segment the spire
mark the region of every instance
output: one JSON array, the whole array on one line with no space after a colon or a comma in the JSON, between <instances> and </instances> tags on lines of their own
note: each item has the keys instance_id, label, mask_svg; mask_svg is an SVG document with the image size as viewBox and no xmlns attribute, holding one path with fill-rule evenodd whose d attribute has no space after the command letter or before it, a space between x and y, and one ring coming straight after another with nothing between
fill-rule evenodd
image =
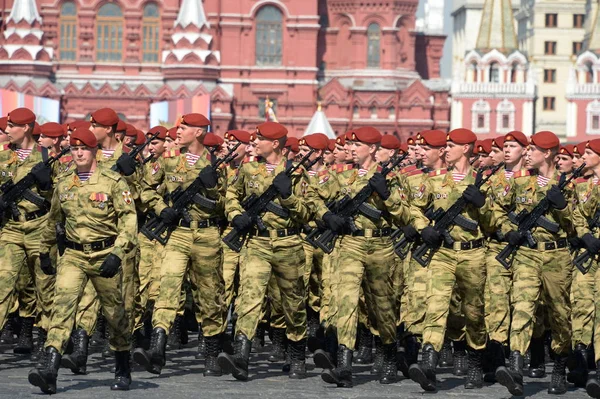
<instances>
[{"instance_id":1,"label":"spire","mask_svg":"<svg viewBox=\"0 0 600 399\"><path fill-rule=\"evenodd\" d=\"M495 49L505 52L517 49L517 42L514 27L514 21L511 0L485 0L479 32L476 44L477 50L488 50Z\"/></svg>"},{"instance_id":2,"label":"spire","mask_svg":"<svg viewBox=\"0 0 600 399\"><path fill-rule=\"evenodd\" d=\"M175 26L179 25L183 28L186 28L190 23L201 29L203 26L210 27L205 14L202 3L202 0L183 0L177 18L175 22Z\"/></svg>"},{"instance_id":3,"label":"spire","mask_svg":"<svg viewBox=\"0 0 600 399\"><path fill-rule=\"evenodd\" d=\"M324 112L322 111L321 102L317 102L317 109L304 133L304 136L316 133L322 133L331 139L335 139L336 136Z\"/></svg>"},{"instance_id":4,"label":"spire","mask_svg":"<svg viewBox=\"0 0 600 399\"><path fill-rule=\"evenodd\" d=\"M597 4L593 19L588 21L586 29L586 33L584 38L584 42L582 48L582 52L589 50L596 52L600 51L600 5Z\"/></svg>"},{"instance_id":5,"label":"spire","mask_svg":"<svg viewBox=\"0 0 600 399\"><path fill-rule=\"evenodd\" d=\"M16 24L23 20L27 21L29 24L33 24L36 21L41 24L42 20L37 9L37 5L35 0L15 0L9 16L6 22L12 21Z\"/></svg>"}]
</instances>

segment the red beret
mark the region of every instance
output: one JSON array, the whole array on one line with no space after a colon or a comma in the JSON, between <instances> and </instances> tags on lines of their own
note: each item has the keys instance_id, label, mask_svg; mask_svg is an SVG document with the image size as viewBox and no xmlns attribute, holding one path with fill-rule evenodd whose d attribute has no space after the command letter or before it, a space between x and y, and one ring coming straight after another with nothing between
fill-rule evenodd
<instances>
[{"instance_id":1,"label":"red beret","mask_svg":"<svg viewBox=\"0 0 600 399\"><path fill-rule=\"evenodd\" d=\"M352 130L348 130L344 135L345 142L346 141L352 141L353 139L353 133L356 131Z\"/></svg>"},{"instance_id":2,"label":"red beret","mask_svg":"<svg viewBox=\"0 0 600 399\"><path fill-rule=\"evenodd\" d=\"M336 140L337 139L329 139L328 150L332 152L335 150Z\"/></svg>"},{"instance_id":3,"label":"red beret","mask_svg":"<svg viewBox=\"0 0 600 399\"><path fill-rule=\"evenodd\" d=\"M42 132L41 131L40 126L38 122L34 122L34 126L33 130L32 135L37 136L41 135Z\"/></svg>"},{"instance_id":4,"label":"red beret","mask_svg":"<svg viewBox=\"0 0 600 399\"><path fill-rule=\"evenodd\" d=\"M575 144L574 151L573 149L574 154L582 155L585 153L585 149L587 145L587 140L586 142L582 142L576 145Z\"/></svg>"},{"instance_id":5,"label":"red beret","mask_svg":"<svg viewBox=\"0 0 600 399\"><path fill-rule=\"evenodd\" d=\"M463 128L458 128L460 129L455 129L449 132L447 136L447 141L451 141L457 144L471 144L476 142L477 137L471 130Z\"/></svg>"},{"instance_id":6,"label":"red beret","mask_svg":"<svg viewBox=\"0 0 600 399\"><path fill-rule=\"evenodd\" d=\"M299 145L306 145L312 149L319 150L326 150L329 144L329 140L325 134L321 133L315 133L305 136L299 140Z\"/></svg>"},{"instance_id":7,"label":"red beret","mask_svg":"<svg viewBox=\"0 0 600 399\"><path fill-rule=\"evenodd\" d=\"M152 136L157 133L159 133L157 137L157 138L161 140L165 140L167 135L167 129L163 126L158 125L149 130L146 136Z\"/></svg>"},{"instance_id":8,"label":"red beret","mask_svg":"<svg viewBox=\"0 0 600 399\"><path fill-rule=\"evenodd\" d=\"M48 122L40 126L41 132L43 134L48 137L57 138L57 137L61 137L65 135L65 132L63 126L57 123L53 122Z\"/></svg>"},{"instance_id":9,"label":"red beret","mask_svg":"<svg viewBox=\"0 0 600 399\"><path fill-rule=\"evenodd\" d=\"M437 130L427 130L419 133L420 137L418 144L427 145L434 147L442 147L446 146L447 142L446 135L443 131ZM416 142L413 145L417 144L417 140Z\"/></svg>"},{"instance_id":10,"label":"red beret","mask_svg":"<svg viewBox=\"0 0 600 399\"><path fill-rule=\"evenodd\" d=\"M35 122L36 118L35 114L31 110L27 108L17 108L8 113L7 120L17 125L24 125L29 124Z\"/></svg>"},{"instance_id":11,"label":"red beret","mask_svg":"<svg viewBox=\"0 0 600 399\"><path fill-rule=\"evenodd\" d=\"M284 137L288 134L288 130L281 124L276 122L266 122L257 126L256 133L267 139L276 140Z\"/></svg>"},{"instance_id":12,"label":"red beret","mask_svg":"<svg viewBox=\"0 0 600 399\"><path fill-rule=\"evenodd\" d=\"M497 148L503 149L505 140L505 137L503 136L499 136L493 139L492 140L492 146L499 147Z\"/></svg>"},{"instance_id":13,"label":"red beret","mask_svg":"<svg viewBox=\"0 0 600 399\"><path fill-rule=\"evenodd\" d=\"M400 141L396 136L392 135L383 135L381 139L381 148L396 150L400 148Z\"/></svg>"},{"instance_id":14,"label":"red beret","mask_svg":"<svg viewBox=\"0 0 600 399\"><path fill-rule=\"evenodd\" d=\"M204 140L203 142L204 146L209 147L217 147L221 146L224 142L223 138L222 138L218 135L214 133L208 133L204 136Z\"/></svg>"},{"instance_id":15,"label":"red beret","mask_svg":"<svg viewBox=\"0 0 600 399\"><path fill-rule=\"evenodd\" d=\"M251 139L251 135L249 132L242 130L231 130L227 132L226 132L224 136L225 139L230 140L236 140L240 142L245 144L249 144Z\"/></svg>"},{"instance_id":16,"label":"red beret","mask_svg":"<svg viewBox=\"0 0 600 399\"><path fill-rule=\"evenodd\" d=\"M1 117L0 120L0 131L5 132L5 131L7 127L7 117Z\"/></svg>"},{"instance_id":17,"label":"red beret","mask_svg":"<svg viewBox=\"0 0 600 399\"><path fill-rule=\"evenodd\" d=\"M524 147L528 146L529 142L525 134L519 131L514 131L510 132L504 136L504 142L513 141L517 142L523 146Z\"/></svg>"},{"instance_id":18,"label":"red beret","mask_svg":"<svg viewBox=\"0 0 600 399\"><path fill-rule=\"evenodd\" d=\"M370 144L376 144L381 142L382 136L380 132L376 129L372 127L362 127L355 130L353 134L353 141L359 141L363 143Z\"/></svg>"},{"instance_id":19,"label":"red beret","mask_svg":"<svg viewBox=\"0 0 600 399\"><path fill-rule=\"evenodd\" d=\"M408 152L408 144L406 143L402 143L399 150L400 150L401 153L405 153Z\"/></svg>"},{"instance_id":20,"label":"red beret","mask_svg":"<svg viewBox=\"0 0 600 399\"><path fill-rule=\"evenodd\" d=\"M71 122L66 126L68 126L68 130L74 131L79 128L83 129L90 130L92 124L88 121L79 120L77 121Z\"/></svg>"},{"instance_id":21,"label":"red beret","mask_svg":"<svg viewBox=\"0 0 600 399\"><path fill-rule=\"evenodd\" d=\"M568 145L561 146L559 150L559 154L566 155L572 158L573 158L574 154L574 150L575 146L571 144L566 144Z\"/></svg>"},{"instance_id":22,"label":"red beret","mask_svg":"<svg viewBox=\"0 0 600 399\"><path fill-rule=\"evenodd\" d=\"M590 149L597 154L599 154L600 156L600 139L594 139L589 141L588 141L585 146L585 147Z\"/></svg>"},{"instance_id":23,"label":"red beret","mask_svg":"<svg viewBox=\"0 0 600 399\"><path fill-rule=\"evenodd\" d=\"M178 128L176 125L168 130L168 137L172 139L172 140L176 140L177 138L177 132Z\"/></svg>"},{"instance_id":24,"label":"red beret","mask_svg":"<svg viewBox=\"0 0 600 399\"><path fill-rule=\"evenodd\" d=\"M127 124L123 120L119 119L116 130L118 132L125 132L127 128Z\"/></svg>"},{"instance_id":25,"label":"red beret","mask_svg":"<svg viewBox=\"0 0 600 399\"><path fill-rule=\"evenodd\" d=\"M291 148L289 149L293 152L299 152L299 140L295 137L288 137L284 146L284 148Z\"/></svg>"},{"instance_id":26,"label":"red beret","mask_svg":"<svg viewBox=\"0 0 600 399\"><path fill-rule=\"evenodd\" d=\"M131 124L127 123L127 127L126 130L125 135L129 137L137 137L137 128Z\"/></svg>"},{"instance_id":27,"label":"red beret","mask_svg":"<svg viewBox=\"0 0 600 399\"><path fill-rule=\"evenodd\" d=\"M117 114L113 109L109 108L102 108L95 111L91 114L91 122L95 122L103 126L110 126L117 125L120 119Z\"/></svg>"},{"instance_id":28,"label":"red beret","mask_svg":"<svg viewBox=\"0 0 600 399\"><path fill-rule=\"evenodd\" d=\"M415 136L410 136L407 140L407 145L412 146L416 145L417 143L417 137Z\"/></svg>"},{"instance_id":29,"label":"red beret","mask_svg":"<svg viewBox=\"0 0 600 399\"><path fill-rule=\"evenodd\" d=\"M477 146L478 153L482 153L489 154L491 153L492 145L494 140L492 138L488 138L488 139L481 140L477 143L479 143Z\"/></svg>"},{"instance_id":30,"label":"red beret","mask_svg":"<svg viewBox=\"0 0 600 399\"><path fill-rule=\"evenodd\" d=\"M531 136L531 144L539 147L543 149L552 149L558 147L560 144L558 137L553 133L549 131L541 131Z\"/></svg>"},{"instance_id":31,"label":"red beret","mask_svg":"<svg viewBox=\"0 0 600 399\"><path fill-rule=\"evenodd\" d=\"M88 129L78 128L71 134L70 141L70 146L80 146L84 145L88 147L93 148L97 147L97 140L94 134Z\"/></svg>"},{"instance_id":32,"label":"red beret","mask_svg":"<svg viewBox=\"0 0 600 399\"><path fill-rule=\"evenodd\" d=\"M197 127L203 127L210 126L210 122L204 115L197 113L191 113L182 116L178 124L184 124L188 126Z\"/></svg>"},{"instance_id":33,"label":"red beret","mask_svg":"<svg viewBox=\"0 0 600 399\"><path fill-rule=\"evenodd\" d=\"M136 136L135 145L142 145L144 142L145 144L146 137L143 131L139 129L136 129Z\"/></svg>"},{"instance_id":34,"label":"red beret","mask_svg":"<svg viewBox=\"0 0 600 399\"><path fill-rule=\"evenodd\" d=\"M339 136L335 139L335 143L338 145L344 146L346 141L346 139L345 135L341 135L343 136Z\"/></svg>"}]
</instances>

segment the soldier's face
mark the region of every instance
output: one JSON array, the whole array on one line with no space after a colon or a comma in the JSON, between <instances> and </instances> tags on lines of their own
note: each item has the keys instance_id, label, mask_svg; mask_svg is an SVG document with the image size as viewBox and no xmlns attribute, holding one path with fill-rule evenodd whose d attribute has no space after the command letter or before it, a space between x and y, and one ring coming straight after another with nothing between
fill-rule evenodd
<instances>
[{"instance_id":1,"label":"soldier's face","mask_svg":"<svg viewBox=\"0 0 600 399\"><path fill-rule=\"evenodd\" d=\"M124 141L124 145L128 147L133 147L134 143L135 143L136 137L130 136L125 136Z\"/></svg>"},{"instance_id":2,"label":"soldier's face","mask_svg":"<svg viewBox=\"0 0 600 399\"><path fill-rule=\"evenodd\" d=\"M71 154L75 162L76 166L78 170L89 170L89 169L95 161L97 149L84 146L71 146Z\"/></svg>"},{"instance_id":3,"label":"soldier's face","mask_svg":"<svg viewBox=\"0 0 600 399\"><path fill-rule=\"evenodd\" d=\"M188 146L198 139L205 133L206 129L200 127L190 126L186 125L182 123L179 126L177 130L177 140L179 145L183 147L187 147Z\"/></svg>"},{"instance_id":4,"label":"soldier's face","mask_svg":"<svg viewBox=\"0 0 600 399\"><path fill-rule=\"evenodd\" d=\"M156 139L151 141L147 148L148 148L150 154L154 155L154 159L159 157L163 154L165 150L165 146L166 142L163 140Z\"/></svg>"},{"instance_id":5,"label":"soldier's face","mask_svg":"<svg viewBox=\"0 0 600 399\"><path fill-rule=\"evenodd\" d=\"M417 161L422 161L424 157L424 152L422 147L423 146L419 144L414 146L415 150L414 149L415 159Z\"/></svg>"},{"instance_id":6,"label":"soldier's face","mask_svg":"<svg viewBox=\"0 0 600 399\"><path fill-rule=\"evenodd\" d=\"M583 161L583 158L579 154L575 154L573 160L574 164L574 168L578 168L582 165ZM587 165L586 168L587 170Z\"/></svg>"},{"instance_id":7,"label":"soldier's face","mask_svg":"<svg viewBox=\"0 0 600 399\"><path fill-rule=\"evenodd\" d=\"M460 145L453 142L449 141L446 148L446 161L449 165L453 165L460 159L465 155L465 145Z\"/></svg>"},{"instance_id":8,"label":"soldier's face","mask_svg":"<svg viewBox=\"0 0 600 399\"><path fill-rule=\"evenodd\" d=\"M323 158L323 162L329 165L335 163L335 157L332 151L326 150L324 153Z\"/></svg>"},{"instance_id":9,"label":"soldier's face","mask_svg":"<svg viewBox=\"0 0 600 399\"><path fill-rule=\"evenodd\" d=\"M235 162L240 160L244 158L246 151L247 146L246 146L242 144L235 150L235 155L233 161ZM225 144L226 149L226 153L228 153L238 142L239 141L235 140L226 139Z\"/></svg>"},{"instance_id":10,"label":"soldier's face","mask_svg":"<svg viewBox=\"0 0 600 399\"><path fill-rule=\"evenodd\" d=\"M548 150L545 150L539 147L534 145L529 145L527 152L527 165L531 168L537 168L543 165L545 161Z\"/></svg>"},{"instance_id":11,"label":"soldier's face","mask_svg":"<svg viewBox=\"0 0 600 399\"><path fill-rule=\"evenodd\" d=\"M333 153L335 159L335 163L345 163L347 159L347 153L345 147L341 145L337 144L336 143Z\"/></svg>"},{"instance_id":12,"label":"soldier's face","mask_svg":"<svg viewBox=\"0 0 600 399\"><path fill-rule=\"evenodd\" d=\"M116 132L115 135L115 139L120 142L122 142L124 138L125 134L125 132Z\"/></svg>"},{"instance_id":13,"label":"soldier's face","mask_svg":"<svg viewBox=\"0 0 600 399\"><path fill-rule=\"evenodd\" d=\"M394 152L394 150L387 149L380 147L376 152L375 156L376 162L381 163L388 162L391 158Z\"/></svg>"},{"instance_id":14,"label":"soldier's face","mask_svg":"<svg viewBox=\"0 0 600 399\"><path fill-rule=\"evenodd\" d=\"M38 140L38 144L42 147L47 148L51 148L56 144L57 140L51 137L48 137L43 134L41 134Z\"/></svg>"},{"instance_id":15,"label":"soldier's face","mask_svg":"<svg viewBox=\"0 0 600 399\"><path fill-rule=\"evenodd\" d=\"M167 151L169 151L175 147L175 141L169 137L168 136L165 140L165 144L164 144L166 152Z\"/></svg>"},{"instance_id":16,"label":"soldier's face","mask_svg":"<svg viewBox=\"0 0 600 399\"><path fill-rule=\"evenodd\" d=\"M97 140L99 143L103 141L107 138L109 133L110 133L111 129L110 127L103 126L95 122L92 122L91 127L90 129L95 136Z\"/></svg>"},{"instance_id":17,"label":"soldier's face","mask_svg":"<svg viewBox=\"0 0 600 399\"><path fill-rule=\"evenodd\" d=\"M356 141L358 142L353 142L351 153L352 153L353 161L359 165L362 165L375 153L376 149L375 147L376 146Z\"/></svg>"},{"instance_id":18,"label":"soldier's face","mask_svg":"<svg viewBox=\"0 0 600 399\"><path fill-rule=\"evenodd\" d=\"M255 140L256 146L256 155L261 156L265 158L272 154L274 150L274 146L275 144L274 140L265 139L265 138L261 136L257 136ZM294 156L290 150L287 155L287 159L293 159Z\"/></svg>"},{"instance_id":19,"label":"soldier's face","mask_svg":"<svg viewBox=\"0 0 600 399\"><path fill-rule=\"evenodd\" d=\"M444 154L444 147L432 147L428 145L421 145L420 147L423 153L423 157L422 159L423 165L429 167L433 167L440 159Z\"/></svg>"},{"instance_id":20,"label":"soldier's face","mask_svg":"<svg viewBox=\"0 0 600 399\"><path fill-rule=\"evenodd\" d=\"M10 142L14 144L18 144L22 143L25 136L28 131L31 132L32 128L28 125L18 125L13 123L9 121L7 124L6 133L8 136Z\"/></svg>"},{"instance_id":21,"label":"soldier's face","mask_svg":"<svg viewBox=\"0 0 600 399\"><path fill-rule=\"evenodd\" d=\"M257 156L256 149L256 145L255 141L251 141L246 147L246 151L249 156Z\"/></svg>"},{"instance_id":22,"label":"soldier's face","mask_svg":"<svg viewBox=\"0 0 600 399\"><path fill-rule=\"evenodd\" d=\"M527 148L514 141L509 141L504 143L503 151L504 153L504 161L509 165L513 165L517 163L525 156L527 152Z\"/></svg>"},{"instance_id":23,"label":"soldier's face","mask_svg":"<svg viewBox=\"0 0 600 399\"><path fill-rule=\"evenodd\" d=\"M65 148L69 147L69 136L63 136L61 140L60 145L61 148Z\"/></svg>"},{"instance_id":24,"label":"soldier's face","mask_svg":"<svg viewBox=\"0 0 600 399\"><path fill-rule=\"evenodd\" d=\"M572 172L573 168L573 158L572 158L568 155L563 154L559 154L556 158L557 169L562 173L568 173Z\"/></svg>"},{"instance_id":25,"label":"soldier's face","mask_svg":"<svg viewBox=\"0 0 600 399\"><path fill-rule=\"evenodd\" d=\"M490 154L480 153L479 156L479 165L482 167L489 167L493 165L494 160Z\"/></svg>"},{"instance_id":26,"label":"soldier's face","mask_svg":"<svg viewBox=\"0 0 600 399\"><path fill-rule=\"evenodd\" d=\"M581 160L579 163L580 166L584 161L586 164L585 170L591 170L595 168L599 165L600 165L600 155L599 155L592 150L588 148L586 148L585 152L581 158Z\"/></svg>"},{"instance_id":27,"label":"soldier's face","mask_svg":"<svg viewBox=\"0 0 600 399\"><path fill-rule=\"evenodd\" d=\"M504 161L504 153L503 149L501 149L495 146L493 146L490 155L489 153L490 163L492 163L488 166L497 165Z\"/></svg>"}]
</instances>

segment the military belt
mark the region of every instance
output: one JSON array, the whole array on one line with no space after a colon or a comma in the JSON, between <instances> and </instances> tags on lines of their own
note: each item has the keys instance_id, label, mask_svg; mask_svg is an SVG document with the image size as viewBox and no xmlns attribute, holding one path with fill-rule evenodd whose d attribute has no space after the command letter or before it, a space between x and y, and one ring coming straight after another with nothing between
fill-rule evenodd
<instances>
[{"instance_id":1,"label":"military belt","mask_svg":"<svg viewBox=\"0 0 600 399\"><path fill-rule=\"evenodd\" d=\"M387 237L391 236L392 232L392 228L385 228L381 229L371 229L357 230L353 232L348 233L348 235L368 238L372 238Z\"/></svg>"},{"instance_id":2,"label":"military belt","mask_svg":"<svg viewBox=\"0 0 600 399\"><path fill-rule=\"evenodd\" d=\"M12 219L17 222L23 221L21 222L30 221L36 219L45 215L48 213L48 209L40 209L40 210L24 214L25 215L14 215L13 214Z\"/></svg>"},{"instance_id":3,"label":"military belt","mask_svg":"<svg viewBox=\"0 0 600 399\"><path fill-rule=\"evenodd\" d=\"M266 230L262 231L254 230L249 233L250 236L266 237L273 238L279 238L291 236L296 235L300 233L300 229L296 228L287 228L289 229Z\"/></svg>"},{"instance_id":4,"label":"military belt","mask_svg":"<svg viewBox=\"0 0 600 399\"><path fill-rule=\"evenodd\" d=\"M523 245L533 249L536 249L542 251L549 251L557 249L566 248L568 244L568 240L565 238L563 238L556 241L540 242L533 246L531 246L527 243L523 244Z\"/></svg>"},{"instance_id":5,"label":"military belt","mask_svg":"<svg viewBox=\"0 0 600 399\"><path fill-rule=\"evenodd\" d=\"M179 226L193 229L204 228L219 226L219 220L215 218L211 219L199 220L193 220L189 222L182 219L179 223Z\"/></svg>"},{"instance_id":6,"label":"military belt","mask_svg":"<svg viewBox=\"0 0 600 399\"><path fill-rule=\"evenodd\" d=\"M480 248L483 246L484 240L485 239L477 239L479 240L475 240L463 242L455 241L454 243L450 244L449 244L444 241L443 243L443 247L456 250L468 250Z\"/></svg>"},{"instance_id":7,"label":"military belt","mask_svg":"<svg viewBox=\"0 0 600 399\"><path fill-rule=\"evenodd\" d=\"M103 240L90 243L81 244L73 242L69 240L65 240L65 247L86 253L97 252L113 246L117 238L113 236Z\"/></svg>"}]
</instances>

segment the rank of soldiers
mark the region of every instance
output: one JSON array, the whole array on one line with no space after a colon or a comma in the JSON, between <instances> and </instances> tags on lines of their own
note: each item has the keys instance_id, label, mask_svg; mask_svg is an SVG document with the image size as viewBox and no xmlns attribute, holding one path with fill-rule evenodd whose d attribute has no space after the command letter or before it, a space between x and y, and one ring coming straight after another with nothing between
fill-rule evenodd
<instances>
[{"instance_id":1,"label":"rank of soldiers","mask_svg":"<svg viewBox=\"0 0 600 399\"><path fill-rule=\"evenodd\" d=\"M348 388L353 386L353 364L372 364L371 372L383 385L398 382L398 372L418 383L424 391L437 391L436 368L452 366L454 374L465 378L465 389L481 389L485 382L504 385L512 395L523 395L523 377L545 378L548 353L554 360L548 393L565 394L569 383L600 399L600 382L594 371L600 364L600 317L599 226L600 138L573 145L561 145L556 135L545 130L528 137L517 131L481 141L468 129L422 131L404 143L369 126L351 130L333 140L319 132L295 139L281 123L266 122L249 131L231 129L222 137L209 132L210 120L198 113L184 114L170 130L159 125L145 132L121 120L112 108L93 111L89 121L37 124L34 112L19 107L0 119L0 210L1 216L0 255L0 343L38 362L28 375L29 382L45 393L56 393L59 368L86 375L88 352L96 348L116 362L111 390L129 390L132 359L150 373L161 374L168 352L187 343L188 330L198 331L198 359L204 360L206 378L230 374L239 381L252 378L251 347L265 345L265 331L270 331L269 361L279 362L292 379L306 378L307 352L326 383Z\"/></svg>"}]
</instances>

